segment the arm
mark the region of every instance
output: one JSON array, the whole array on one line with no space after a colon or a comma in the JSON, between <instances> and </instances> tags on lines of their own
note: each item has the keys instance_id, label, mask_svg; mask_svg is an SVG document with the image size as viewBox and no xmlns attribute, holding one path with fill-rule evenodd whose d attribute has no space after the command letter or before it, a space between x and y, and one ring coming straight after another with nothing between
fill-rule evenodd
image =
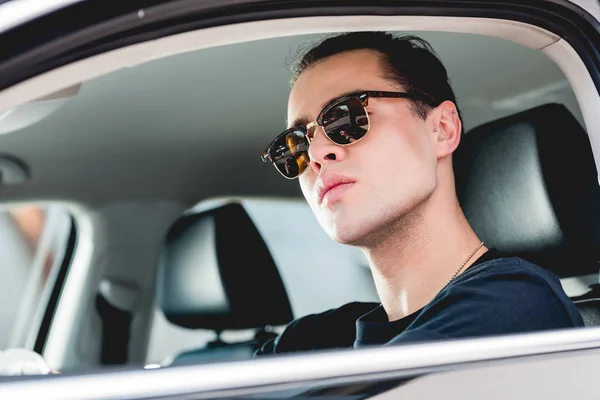
<instances>
[{"instance_id":1,"label":"arm","mask_svg":"<svg viewBox=\"0 0 600 400\"><path fill-rule=\"evenodd\" d=\"M266 342L254 355L255 357L263 355L315 350L353 347L356 331L356 319L377 307L378 303L365 303L353 302L336 309L317 314L309 315L291 322L279 336Z\"/></svg>"}]
</instances>

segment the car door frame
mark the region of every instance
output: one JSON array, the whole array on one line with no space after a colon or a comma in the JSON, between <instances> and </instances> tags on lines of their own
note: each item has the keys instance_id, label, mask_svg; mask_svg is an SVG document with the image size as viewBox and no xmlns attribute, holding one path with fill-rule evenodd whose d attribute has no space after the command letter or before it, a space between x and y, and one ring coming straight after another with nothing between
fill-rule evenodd
<instances>
[{"instance_id":1,"label":"car door frame","mask_svg":"<svg viewBox=\"0 0 600 400\"><path fill-rule=\"evenodd\" d=\"M100 1L65 2L50 11L34 13L0 33L0 48L8 49L0 52L0 91L45 72L73 62L125 46L192 30L237 23L277 18L324 15L428 15L465 16L510 19L536 25L557 33L570 43L584 62L596 87L600 93L600 25L594 16L576 4L561 0L541 2L515 0L466 2L461 1L433 2L428 1L416 2L373 1L366 5L355 2L322 1L237 1L231 0L198 2L176 1L137 1L106 5ZM301 370L314 375L304 377L305 382L355 382L359 379L381 379L382 374L390 378L412 378L426 372L437 372L493 360L505 360L594 349L600 348L600 328L564 332L551 332L511 337L476 339L464 342L431 344L400 348L370 349L354 353L345 352L309 355L269 360L260 360L252 364L236 363L218 367L200 366L158 370L149 375L136 371L105 372L86 376L67 376L29 380L26 387L19 382L7 381L0 385L0 394L28 388L44 394L64 392L64 387L82 388L78 393L83 396L90 387L98 387L97 395L107 392L107 382L116 382L126 377L131 398L145 395L141 392L159 383L173 392L164 395L183 393L215 393L230 390L242 390L249 382L232 379L231 369L239 368L239 377L253 377L253 387L289 386L292 379L298 381ZM500 351L496 356L481 351L476 358L471 352L477 342ZM382 371L380 359L384 356L395 357L393 368ZM457 356L444 363L440 363L439 354L443 351L454 352ZM219 373L214 380L206 379L190 383L191 376L207 376L211 372ZM319 369L315 371L315 365L329 367L329 375ZM63 26L67 18L76 19L72 25ZM0 4L0 14L7 5L21 0ZM221 381L223 387L203 386ZM44 342L40 340L36 351L43 351ZM416 354L412 359L405 354L411 349ZM266 375L271 381L261 380L261 374ZM539 343L548 340L545 347ZM278 370L286 373L278 376Z\"/></svg>"}]
</instances>

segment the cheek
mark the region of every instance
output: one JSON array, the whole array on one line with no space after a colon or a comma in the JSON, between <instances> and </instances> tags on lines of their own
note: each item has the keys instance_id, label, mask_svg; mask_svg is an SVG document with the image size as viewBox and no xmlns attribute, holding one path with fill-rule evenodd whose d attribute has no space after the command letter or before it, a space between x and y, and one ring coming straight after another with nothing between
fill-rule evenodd
<instances>
[{"instance_id":1,"label":"cheek","mask_svg":"<svg viewBox=\"0 0 600 400\"><path fill-rule=\"evenodd\" d=\"M428 178L434 168L436 159L424 129L417 123L407 124L396 119L386 124L382 124L379 129L373 131L373 141L364 144L369 149L363 153L369 162L365 163L371 168L368 174L387 185L393 182L402 182L406 184Z\"/></svg>"},{"instance_id":2,"label":"cheek","mask_svg":"<svg viewBox=\"0 0 600 400\"><path fill-rule=\"evenodd\" d=\"M385 128L388 133L385 136L386 145L392 152L396 151L399 156L395 158L400 162L404 160L411 160L418 161L419 159L428 158L432 150L429 141L430 140L425 129L426 126L424 121L417 119L413 116L405 116L402 118L391 119Z\"/></svg>"},{"instance_id":3,"label":"cheek","mask_svg":"<svg viewBox=\"0 0 600 400\"><path fill-rule=\"evenodd\" d=\"M373 130L372 143L368 143L370 148L369 155L370 159L376 160L375 164L382 163L393 163L402 164L414 158L416 153L420 152L421 145L415 133L411 131L411 127L401 125L400 122L389 121L388 123L382 124L375 130Z\"/></svg>"},{"instance_id":4,"label":"cheek","mask_svg":"<svg viewBox=\"0 0 600 400\"><path fill-rule=\"evenodd\" d=\"M308 203L312 206L313 189L314 187L316 178L312 175L314 174L308 168L298 179L303 194Z\"/></svg>"}]
</instances>

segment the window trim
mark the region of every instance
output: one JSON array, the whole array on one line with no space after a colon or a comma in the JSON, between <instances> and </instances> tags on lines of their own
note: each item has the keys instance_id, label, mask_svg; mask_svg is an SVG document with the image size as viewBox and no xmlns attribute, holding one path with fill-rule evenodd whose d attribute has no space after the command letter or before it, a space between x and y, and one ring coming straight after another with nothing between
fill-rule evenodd
<instances>
[{"instance_id":1,"label":"window trim","mask_svg":"<svg viewBox=\"0 0 600 400\"><path fill-rule=\"evenodd\" d=\"M47 304L37 333L33 350L39 354L43 354L44 349L48 338L51 326L68 273L76 248L78 235L76 222L72 215L70 215L71 225L63 258Z\"/></svg>"},{"instance_id":2,"label":"window trim","mask_svg":"<svg viewBox=\"0 0 600 400\"><path fill-rule=\"evenodd\" d=\"M321 352L315 354L285 355L248 361L161 368L150 371L135 369L96 372L91 374L71 374L48 379L41 377L0 385L0 398L33 398L42 395L49 398L65 398L65 387L69 388L67 397L72 399L99 398L113 399L122 398L152 398L166 396L202 394L203 398L221 397L233 393L246 395L267 390L293 389L306 385L349 384L375 380L412 378L420 375L482 365L490 365L490 362L527 360L532 357L576 354L582 350L600 349L600 328L582 329L520 334L482 338L454 340L431 343Z\"/></svg>"},{"instance_id":3,"label":"window trim","mask_svg":"<svg viewBox=\"0 0 600 400\"><path fill-rule=\"evenodd\" d=\"M143 46L154 46L156 39L167 40L169 35L210 27L217 29L240 29L236 23L249 22L258 27L268 21L283 22L282 18L330 16L332 21L342 15L352 14L356 19L368 14L374 18L387 18L381 15L415 16L429 15L433 22L441 16L450 16L470 23L476 17L496 21L503 19L528 23L551 31L565 39L548 46L557 50L572 49L571 62L579 62L579 72L584 71L589 77L596 92L594 96L597 101L600 83L600 24L592 16L573 4L561 1L543 3L546 8L539 8L519 0L476 2L449 1L442 3L408 1L401 4L390 1L375 1L350 7L336 1L282 1L277 3L262 1L247 2L233 6L232 1L223 1L155 3L160 5L146 9L141 14L130 9L108 16L113 9L99 11L100 2L82 2L14 29L0 37L0 45L9 41L26 44L22 51L0 57L0 91L35 76L31 81L16 86L29 85L27 96L38 90L45 90L59 82L72 71L78 72L80 78L86 67L98 66L107 57L134 53ZM578 348L600 348L600 342L582 334L598 335L599 329L589 329L584 332L571 331L564 333L562 339L548 348L538 345L543 334L535 334L532 346L534 354L546 348L547 352L572 350ZM80 26L61 27L62 21L75 10L86 11L70 18ZM36 341L36 347L44 349L47 336L47 328L46 335ZM14 93L14 87L0 94L0 102ZM520 341L502 337L494 340L518 345ZM99 14L94 18L101 18L95 26L91 26L92 10ZM144 52L126 61L136 60L143 61ZM51 321L56 309L56 302L47 320ZM149 2L137 1L133 5L147 5ZM218 45L218 38L212 38L212 45ZM109 72L105 70L95 71L100 74ZM60 295L60 289L56 294L57 302ZM206 31L201 31L205 36L210 35ZM61 32L59 28L72 30ZM598 128L597 122L590 128ZM34 26L43 30L30 29ZM53 34L45 37L44 32ZM441 343L445 347L451 344ZM518 347L508 349L515 351Z\"/></svg>"},{"instance_id":4,"label":"window trim","mask_svg":"<svg viewBox=\"0 0 600 400\"><path fill-rule=\"evenodd\" d=\"M55 68L118 48L189 31L231 24L287 18L352 15L404 15L408 16L427 15L458 17L503 19L527 23L553 32L566 40L577 52L586 65L596 86L600 91L600 52L597 47L600 42L600 21L578 5L566 0L557 0L541 2L522 0L483 0L467 2L460 0L448 0L442 3L433 1L406 1L401 3L391 0L379 0L366 3L326 0L283 0L276 3L268 0L212 0L200 2L155 0L142 0L107 4L88 0L76 3L18 26L0 35L0 48L6 48L11 50L0 55L0 91L19 82ZM64 20L73 22L65 27Z\"/></svg>"}]
</instances>

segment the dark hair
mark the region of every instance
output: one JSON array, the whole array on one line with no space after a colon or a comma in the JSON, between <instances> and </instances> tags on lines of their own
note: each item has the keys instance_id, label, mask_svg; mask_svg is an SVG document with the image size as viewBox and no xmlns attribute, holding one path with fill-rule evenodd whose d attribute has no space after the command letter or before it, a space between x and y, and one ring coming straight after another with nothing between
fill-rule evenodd
<instances>
[{"instance_id":1,"label":"dark hair","mask_svg":"<svg viewBox=\"0 0 600 400\"><path fill-rule=\"evenodd\" d=\"M307 68L327 58L340 53L357 50L370 50L378 52L381 56L385 73L384 78L396 82L403 90L420 93L430 98L432 104L438 105L447 100L451 101L458 107L455 96L450 84L446 69L437 56L428 42L416 36L403 36L397 37L385 32L358 32L344 34L328 38L323 41L302 55L292 66L291 84L295 83L301 73ZM423 101L410 99L413 113L424 120L431 110L432 106Z\"/></svg>"}]
</instances>

